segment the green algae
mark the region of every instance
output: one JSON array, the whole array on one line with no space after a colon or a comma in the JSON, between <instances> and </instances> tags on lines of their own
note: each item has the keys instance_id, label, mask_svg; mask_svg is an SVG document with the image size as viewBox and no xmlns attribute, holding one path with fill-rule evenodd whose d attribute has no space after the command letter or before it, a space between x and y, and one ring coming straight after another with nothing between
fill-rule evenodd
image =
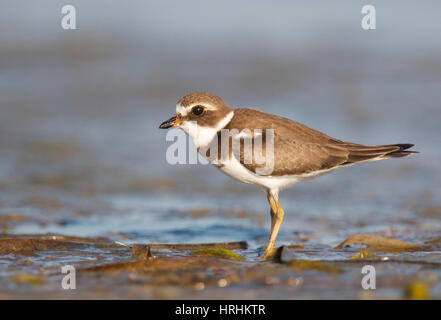
<instances>
[{"instance_id":1,"label":"green algae","mask_svg":"<svg viewBox=\"0 0 441 320\"><path fill-rule=\"evenodd\" d=\"M350 258L350 260L362 260L371 259L375 259L379 258L379 257L372 253L368 250L364 249L363 248L360 252Z\"/></svg>"},{"instance_id":2,"label":"green algae","mask_svg":"<svg viewBox=\"0 0 441 320\"><path fill-rule=\"evenodd\" d=\"M430 299L430 293L429 295L430 288L428 283L424 281L416 280L414 280L407 285L405 292L405 298L411 299L414 300L426 300Z\"/></svg>"},{"instance_id":3,"label":"green algae","mask_svg":"<svg viewBox=\"0 0 441 320\"><path fill-rule=\"evenodd\" d=\"M117 243L119 242L116 242L112 243L97 243L95 246L98 248L107 249L105 248L110 248L119 249L127 247L122 244ZM128 247L129 249L131 248L129 247Z\"/></svg>"},{"instance_id":4,"label":"green algae","mask_svg":"<svg viewBox=\"0 0 441 320\"><path fill-rule=\"evenodd\" d=\"M334 274L338 274L343 273L341 269L335 266L330 263L317 261L301 260L292 260L286 263L288 264L288 265L298 271L310 271L310 270L329 273Z\"/></svg>"},{"instance_id":5,"label":"green algae","mask_svg":"<svg viewBox=\"0 0 441 320\"><path fill-rule=\"evenodd\" d=\"M10 278L17 283L33 285L40 285L44 283L45 281L43 277L35 276L37 275L27 274L18 274Z\"/></svg>"},{"instance_id":6,"label":"green algae","mask_svg":"<svg viewBox=\"0 0 441 320\"><path fill-rule=\"evenodd\" d=\"M441 244L441 237L437 237L439 238L436 238L426 241L425 244Z\"/></svg>"},{"instance_id":7,"label":"green algae","mask_svg":"<svg viewBox=\"0 0 441 320\"><path fill-rule=\"evenodd\" d=\"M196 250L191 252L192 255L203 256L215 257L220 258L234 260L243 260L246 258L230 250L225 249L221 248L205 248L207 249L202 249Z\"/></svg>"},{"instance_id":8,"label":"green algae","mask_svg":"<svg viewBox=\"0 0 441 320\"><path fill-rule=\"evenodd\" d=\"M334 248L335 249L343 249L345 246L354 244L361 245L366 245L368 249L372 251L387 252L394 252L417 251L422 250L428 247L427 246L416 244L414 244L398 240L374 235L366 234L356 234L351 236Z\"/></svg>"}]
</instances>

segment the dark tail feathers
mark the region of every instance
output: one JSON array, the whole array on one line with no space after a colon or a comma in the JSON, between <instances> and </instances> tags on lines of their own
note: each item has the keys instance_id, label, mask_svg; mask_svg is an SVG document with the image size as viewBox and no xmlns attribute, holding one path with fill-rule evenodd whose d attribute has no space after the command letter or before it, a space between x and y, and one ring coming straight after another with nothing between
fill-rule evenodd
<instances>
[{"instance_id":1,"label":"dark tail feathers","mask_svg":"<svg viewBox=\"0 0 441 320\"><path fill-rule=\"evenodd\" d=\"M344 165L349 164L360 162L380 160L384 159L404 157L408 156L419 152L415 151L408 151L406 150L414 146L413 144L395 144L391 145L371 146L367 146L355 144L348 144L346 145L348 152L349 150L348 158Z\"/></svg>"}]
</instances>

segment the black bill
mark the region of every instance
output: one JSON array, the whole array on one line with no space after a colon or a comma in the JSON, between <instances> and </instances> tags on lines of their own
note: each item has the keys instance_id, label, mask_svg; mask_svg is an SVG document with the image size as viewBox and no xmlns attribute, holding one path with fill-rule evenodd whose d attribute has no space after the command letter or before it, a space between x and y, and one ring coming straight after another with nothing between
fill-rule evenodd
<instances>
[{"instance_id":1,"label":"black bill","mask_svg":"<svg viewBox=\"0 0 441 320\"><path fill-rule=\"evenodd\" d=\"M174 116L160 124L159 128L163 129L167 129L174 126L177 119L177 118L178 117Z\"/></svg>"}]
</instances>

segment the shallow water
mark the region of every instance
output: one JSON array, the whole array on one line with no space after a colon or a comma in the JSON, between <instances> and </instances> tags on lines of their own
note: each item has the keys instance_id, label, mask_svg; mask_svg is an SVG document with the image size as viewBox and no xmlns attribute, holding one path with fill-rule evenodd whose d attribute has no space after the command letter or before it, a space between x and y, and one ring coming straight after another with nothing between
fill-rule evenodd
<instances>
[{"instance_id":1,"label":"shallow water","mask_svg":"<svg viewBox=\"0 0 441 320\"><path fill-rule=\"evenodd\" d=\"M257 16L240 23L240 17L221 10L211 23L201 17L206 29L185 21L184 27L175 22L184 8L176 1L170 16L158 5L152 5L144 12L152 19L142 19L142 3L133 4L124 11L130 19L121 14L120 5L114 4L102 23L94 19L102 11L84 1L74 1L81 10L80 29L70 33L53 27L50 12L60 10L55 2L36 8L8 4L2 12L2 30L15 30L15 35L0 33L0 219L4 236L56 234L89 238L104 237L106 243L200 243L246 241L249 249L236 251L248 258L244 268L253 275L246 282L226 288L206 284L202 293L189 284L204 281L205 277L189 280L187 285L157 284L142 291L150 282L141 274L130 280L125 273L102 283L88 274L93 293L80 292L77 297L181 298L190 290L196 297L281 298L289 291L289 298L348 298L359 292L360 265L343 265L348 271L337 278L326 273L292 271L284 266L262 265L255 259L268 239L269 215L265 195L259 188L235 182L214 168L200 165L171 166L164 160L168 144L158 125L172 114L177 100L189 91L204 90L218 94L234 106L249 106L297 120L337 138L365 144L414 143L420 154L407 158L364 164L339 171L281 192L281 200L287 213L278 238L278 245L302 244L312 252L296 252L294 258L310 260L347 260L351 254L338 252L332 248L354 233L370 233L419 244L427 243L441 236L441 189L441 128L439 124L441 113L441 44L438 39L439 19L415 19L416 26L400 29L398 20L385 19L375 35L362 33L358 28L358 5L339 4L333 9L340 22L332 21L333 29L330 33L321 18L329 16L329 10L317 11L305 1L300 8L286 4L279 8L263 6L255 7ZM23 287L7 277L22 273L39 273L38 269L69 264L90 265L125 261L131 257L125 248L88 248L73 254L69 251L42 251L27 264L27 258L10 254L0 256L1 295L32 298L40 291L53 298L59 290L56 278L41 286ZM424 265L393 262L379 266L378 277L386 279L393 270L402 270L402 277L372 293L360 293L360 298L401 298L408 283L417 278L430 279L431 296L441 298L439 249L434 248L427 252L409 254L412 261L434 263L435 267L427 271ZM269 26L257 18L265 13L275 16L293 11L293 19ZM417 4L404 8L404 14L413 10L432 14L437 11ZM395 11L392 3L387 5L377 4L385 15ZM302 277L302 291L294 290L292 285L298 277ZM189 253L169 251L167 257L182 257ZM229 16L232 22L228 27L221 23L221 18ZM272 290L259 293L260 286L271 286ZM406 259L407 254L400 253L390 257Z\"/></svg>"}]
</instances>

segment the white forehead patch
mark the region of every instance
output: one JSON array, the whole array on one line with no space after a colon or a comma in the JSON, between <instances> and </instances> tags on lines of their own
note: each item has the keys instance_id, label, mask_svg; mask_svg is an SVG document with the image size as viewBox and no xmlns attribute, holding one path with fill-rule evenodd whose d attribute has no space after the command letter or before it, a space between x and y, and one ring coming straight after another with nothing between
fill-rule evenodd
<instances>
[{"instance_id":1,"label":"white forehead patch","mask_svg":"<svg viewBox=\"0 0 441 320\"><path fill-rule=\"evenodd\" d=\"M213 111L218 109L210 104L204 103L203 104L199 103L195 103L185 107L179 104L176 105L176 113L182 115L180 116L185 116L189 114L194 106L200 105L206 108L206 110L211 110Z\"/></svg>"}]
</instances>

